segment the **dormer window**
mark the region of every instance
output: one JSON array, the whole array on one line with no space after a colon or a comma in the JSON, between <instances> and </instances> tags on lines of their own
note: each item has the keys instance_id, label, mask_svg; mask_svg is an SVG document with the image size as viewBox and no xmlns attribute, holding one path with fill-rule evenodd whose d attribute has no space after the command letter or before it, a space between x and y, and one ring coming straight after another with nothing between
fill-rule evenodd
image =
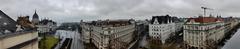
<instances>
[{"instance_id":1,"label":"dormer window","mask_svg":"<svg viewBox=\"0 0 240 49\"><path fill-rule=\"evenodd\" d=\"M190 19L190 23L194 23L196 21L194 19Z\"/></svg>"},{"instance_id":2,"label":"dormer window","mask_svg":"<svg viewBox=\"0 0 240 49\"><path fill-rule=\"evenodd\" d=\"M5 23L4 21L3 25L7 25L6 21Z\"/></svg>"},{"instance_id":3,"label":"dormer window","mask_svg":"<svg viewBox=\"0 0 240 49\"><path fill-rule=\"evenodd\" d=\"M170 23L170 20L167 20L167 23Z\"/></svg>"},{"instance_id":4,"label":"dormer window","mask_svg":"<svg viewBox=\"0 0 240 49\"><path fill-rule=\"evenodd\" d=\"M219 20L218 18L216 22L221 22L220 18Z\"/></svg>"},{"instance_id":5,"label":"dormer window","mask_svg":"<svg viewBox=\"0 0 240 49\"><path fill-rule=\"evenodd\" d=\"M215 21L218 22L222 22L219 20Z\"/></svg>"},{"instance_id":6,"label":"dormer window","mask_svg":"<svg viewBox=\"0 0 240 49\"><path fill-rule=\"evenodd\" d=\"M159 24L158 20L156 18L153 23L154 24Z\"/></svg>"}]
</instances>

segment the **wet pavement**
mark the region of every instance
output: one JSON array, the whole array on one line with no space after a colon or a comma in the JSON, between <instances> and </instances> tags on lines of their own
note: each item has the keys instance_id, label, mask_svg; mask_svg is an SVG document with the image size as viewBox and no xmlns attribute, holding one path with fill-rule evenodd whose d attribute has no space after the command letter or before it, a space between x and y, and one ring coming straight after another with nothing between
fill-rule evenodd
<instances>
[{"instance_id":1,"label":"wet pavement","mask_svg":"<svg viewBox=\"0 0 240 49\"><path fill-rule=\"evenodd\" d=\"M84 49L83 43L81 42L80 37L81 37L79 33L77 31L73 31L61 30L57 30L56 34L55 35L55 36L59 36L62 40L63 39L62 41L64 41L65 38L72 38L73 40L72 44L71 49ZM54 49L58 49L58 48L61 44L62 43L58 44L58 46Z\"/></svg>"},{"instance_id":2,"label":"wet pavement","mask_svg":"<svg viewBox=\"0 0 240 49\"><path fill-rule=\"evenodd\" d=\"M236 33L228 40L226 41L224 47L223 45L222 49L240 49L240 29L238 29Z\"/></svg>"}]
</instances>

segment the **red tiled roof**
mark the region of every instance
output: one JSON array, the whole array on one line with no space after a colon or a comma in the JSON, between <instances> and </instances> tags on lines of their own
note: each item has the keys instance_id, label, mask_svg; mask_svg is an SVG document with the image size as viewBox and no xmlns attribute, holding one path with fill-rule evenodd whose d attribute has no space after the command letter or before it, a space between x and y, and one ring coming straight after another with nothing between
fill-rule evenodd
<instances>
[{"instance_id":1,"label":"red tiled roof","mask_svg":"<svg viewBox=\"0 0 240 49\"><path fill-rule=\"evenodd\" d=\"M200 17L196 18L190 18L190 20L194 20L195 22L206 23L215 22L219 20L219 21L223 21L222 18L209 17Z\"/></svg>"}]
</instances>

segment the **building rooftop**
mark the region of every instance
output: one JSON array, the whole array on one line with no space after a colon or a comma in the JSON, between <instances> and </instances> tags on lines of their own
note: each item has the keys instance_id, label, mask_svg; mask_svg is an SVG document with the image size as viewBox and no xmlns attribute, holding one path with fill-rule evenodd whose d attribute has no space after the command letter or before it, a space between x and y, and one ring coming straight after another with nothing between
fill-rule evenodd
<instances>
[{"instance_id":1,"label":"building rooftop","mask_svg":"<svg viewBox=\"0 0 240 49\"><path fill-rule=\"evenodd\" d=\"M39 22L39 23L43 25L47 25L47 23L51 22L51 23L55 24L57 23L51 20L45 19L44 19Z\"/></svg>"},{"instance_id":2,"label":"building rooftop","mask_svg":"<svg viewBox=\"0 0 240 49\"><path fill-rule=\"evenodd\" d=\"M172 17L168 15L164 15L166 16L153 16L150 22L151 22L152 25L155 20L156 18L158 22L160 24L166 24L171 21L172 22L181 22L181 20L176 17Z\"/></svg>"},{"instance_id":3,"label":"building rooftop","mask_svg":"<svg viewBox=\"0 0 240 49\"><path fill-rule=\"evenodd\" d=\"M32 23L37 25L39 22L39 17L37 13L36 14L36 10L32 18Z\"/></svg>"},{"instance_id":4,"label":"building rooftop","mask_svg":"<svg viewBox=\"0 0 240 49\"><path fill-rule=\"evenodd\" d=\"M122 26L126 25L133 24L134 19L133 21L133 19L130 19L126 20L105 20L101 21L103 20L93 21L90 23L88 23L88 24L96 26L100 26L104 27L109 26L115 27Z\"/></svg>"},{"instance_id":5,"label":"building rooftop","mask_svg":"<svg viewBox=\"0 0 240 49\"><path fill-rule=\"evenodd\" d=\"M39 17L37 13L36 14L36 10L33 16L33 19L39 19Z\"/></svg>"},{"instance_id":6,"label":"building rooftop","mask_svg":"<svg viewBox=\"0 0 240 49\"><path fill-rule=\"evenodd\" d=\"M197 18L188 18L190 19L186 22L194 21L193 22L206 23L210 23L219 21L223 21L223 19L222 18L210 17L199 17Z\"/></svg>"},{"instance_id":7,"label":"building rooftop","mask_svg":"<svg viewBox=\"0 0 240 49\"><path fill-rule=\"evenodd\" d=\"M28 31L22 30L24 31L17 31L13 33L0 34L0 39L3 38L14 36L23 34L36 32L34 31Z\"/></svg>"},{"instance_id":8,"label":"building rooftop","mask_svg":"<svg viewBox=\"0 0 240 49\"><path fill-rule=\"evenodd\" d=\"M15 21L10 17L4 13L4 12L0 10L0 32L3 32L6 30L13 32L15 32L17 27L16 26L16 21ZM0 33L0 34L1 34L2 33Z\"/></svg>"}]
</instances>

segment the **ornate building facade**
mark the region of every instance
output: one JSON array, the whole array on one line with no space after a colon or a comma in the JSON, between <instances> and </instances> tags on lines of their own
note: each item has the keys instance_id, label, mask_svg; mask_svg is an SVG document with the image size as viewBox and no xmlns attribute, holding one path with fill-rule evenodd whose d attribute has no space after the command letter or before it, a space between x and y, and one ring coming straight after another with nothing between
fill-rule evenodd
<instances>
[{"instance_id":1,"label":"ornate building facade","mask_svg":"<svg viewBox=\"0 0 240 49\"><path fill-rule=\"evenodd\" d=\"M124 49L128 48L130 44L134 41L135 33L134 35L135 28L135 24L133 20L106 20L104 21L94 21L90 23L86 24L86 23L81 25L83 30L82 29L82 33L84 38L83 38L86 43L91 42L99 49Z\"/></svg>"},{"instance_id":2,"label":"ornate building facade","mask_svg":"<svg viewBox=\"0 0 240 49\"><path fill-rule=\"evenodd\" d=\"M221 41L224 36L225 32L225 26L224 26L225 24L222 18L208 17L199 17L197 18L190 18L184 25L184 42L186 46L186 49L213 49L215 45L216 44Z\"/></svg>"},{"instance_id":3,"label":"ornate building facade","mask_svg":"<svg viewBox=\"0 0 240 49\"><path fill-rule=\"evenodd\" d=\"M37 29L39 33L42 33L51 32L55 31L57 27L57 23L51 20L46 19L42 19L44 20L41 20L37 26L38 28Z\"/></svg>"},{"instance_id":4,"label":"ornate building facade","mask_svg":"<svg viewBox=\"0 0 240 49\"><path fill-rule=\"evenodd\" d=\"M164 16L153 16L150 24L149 25L149 35L151 39L156 40L159 42L164 43L165 43L165 42L170 36L174 36L176 32L180 31L182 28L183 22L182 22L176 17L172 17L168 15Z\"/></svg>"},{"instance_id":5,"label":"ornate building facade","mask_svg":"<svg viewBox=\"0 0 240 49\"><path fill-rule=\"evenodd\" d=\"M81 40L85 43L90 43L90 33L92 26L91 28L90 23L82 22L81 23L81 30L82 28L81 33L82 33L81 36L82 37Z\"/></svg>"}]
</instances>

